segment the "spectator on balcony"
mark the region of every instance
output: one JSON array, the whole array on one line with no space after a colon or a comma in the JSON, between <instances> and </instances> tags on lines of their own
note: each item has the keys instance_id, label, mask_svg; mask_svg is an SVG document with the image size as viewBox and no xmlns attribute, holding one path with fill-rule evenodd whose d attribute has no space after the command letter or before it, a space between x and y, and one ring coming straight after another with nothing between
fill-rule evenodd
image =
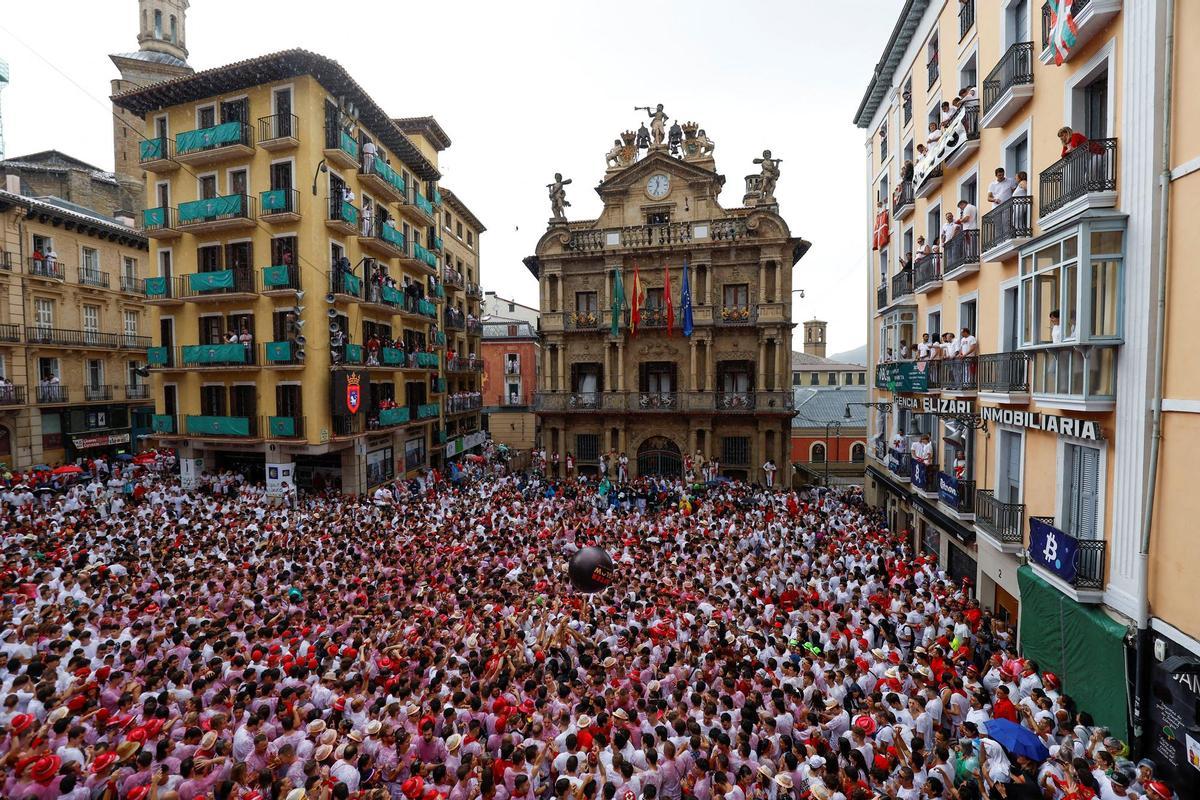
<instances>
[{"instance_id":1,"label":"spectator on balcony","mask_svg":"<svg viewBox=\"0 0 1200 800\"><path fill-rule=\"evenodd\" d=\"M909 345L905 339L901 339L899 349L899 357L903 362L911 359L912 352Z\"/></svg>"},{"instance_id":2,"label":"spectator on balcony","mask_svg":"<svg viewBox=\"0 0 1200 800\"><path fill-rule=\"evenodd\" d=\"M989 184L987 196L988 201L994 205L998 205L1004 203L1012 197L1015 191L1017 185L1017 181L1011 178L1006 177L1006 171L1002 166L995 170L995 179Z\"/></svg>"},{"instance_id":3,"label":"spectator on balcony","mask_svg":"<svg viewBox=\"0 0 1200 800\"><path fill-rule=\"evenodd\" d=\"M363 172L368 173L372 172L373 167L377 154L377 149L372 140L368 139L364 143L362 147L363 163Z\"/></svg>"},{"instance_id":4,"label":"spectator on balcony","mask_svg":"<svg viewBox=\"0 0 1200 800\"><path fill-rule=\"evenodd\" d=\"M1062 148L1060 156L1065 158L1068 154L1088 144L1090 140L1083 134L1074 130L1069 126L1064 126L1058 130L1057 135L1062 144Z\"/></svg>"},{"instance_id":5,"label":"spectator on balcony","mask_svg":"<svg viewBox=\"0 0 1200 800\"><path fill-rule=\"evenodd\" d=\"M924 235L917 236L915 256L919 258L931 255L932 250Z\"/></svg>"},{"instance_id":6,"label":"spectator on balcony","mask_svg":"<svg viewBox=\"0 0 1200 800\"><path fill-rule=\"evenodd\" d=\"M917 347L917 356L919 361L925 361L929 359L931 355L931 351L933 347L930 343L930 335L927 333L922 335L922 340Z\"/></svg>"},{"instance_id":7,"label":"spectator on balcony","mask_svg":"<svg viewBox=\"0 0 1200 800\"><path fill-rule=\"evenodd\" d=\"M238 340L242 345L245 351L245 358L247 363L253 363L253 336L247 325L243 322Z\"/></svg>"},{"instance_id":8,"label":"spectator on balcony","mask_svg":"<svg viewBox=\"0 0 1200 800\"><path fill-rule=\"evenodd\" d=\"M964 452L956 449L952 468L954 476L958 481L964 479L966 473L967 465Z\"/></svg>"},{"instance_id":9,"label":"spectator on balcony","mask_svg":"<svg viewBox=\"0 0 1200 800\"><path fill-rule=\"evenodd\" d=\"M909 450L909 442L904 430L900 428L897 433L892 442L892 450L900 457Z\"/></svg>"},{"instance_id":10,"label":"spectator on balcony","mask_svg":"<svg viewBox=\"0 0 1200 800\"><path fill-rule=\"evenodd\" d=\"M53 272L57 261L57 255L53 248L50 248L45 257L45 264L48 272Z\"/></svg>"},{"instance_id":11,"label":"spectator on balcony","mask_svg":"<svg viewBox=\"0 0 1200 800\"><path fill-rule=\"evenodd\" d=\"M939 119L940 125L943 129L947 128L950 122L955 115L956 109L949 101L943 101L940 106L939 113Z\"/></svg>"},{"instance_id":12,"label":"spectator on balcony","mask_svg":"<svg viewBox=\"0 0 1200 800\"><path fill-rule=\"evenodd\" d=\"M953 212L947 211L945 215L945 222L942 226L941 231L941 241L943 246L947 246L959 233L961 227Z\"/></svg>"},{"instance_id":13,"label":"spectator on balcony","mask_svg":"<svg viewBox=\"0 0 1200 800\"><path fill-rule=\"evenodd\" d=\"M900 171L900 177L902 182L911 182L914 177L914 164L911 159L907 159L903 164Z\"/></svg>"},{"instance_id":14,"label":"spectator on balcony","mask_svg":"<svg viewBox=\"0 0 1200 800\"><path fill-rule=\"evenodd\" d=\"M372 236L372 224L373 220L374 206L370 198L364 197L361 215L361 236Z\"/></svg>"},{"instance_id":15,"label":"spectator on balcony","mask_svg":"<svg viewBox=\"0 0 1200 800\"><path fill-rule=\"evenodd\" d=\"M971 85L966 87L961 88L959 92L958 98L963 106L967 105L978 101L978 93L975 85Z\"/></svg>"},{"instance_id":16,"label":"spectator on balcony","mask_svg":"<svg viewBox=\"0 0 1200 800\"><path fill-rule=\"evenodd\" d=\"M930 121L928 127L927 144L932 147L940 138L942 134L941 128L937 122Z\"/></svg>"},{"instance_id":17,"label":"spectator on balcony","mask_svg":"<svg viewBox=\"0 0 1200 800\"><path fill-rule=\"evenodd\" d=\"M941 358L946 359L953 359L959 357L959 343L953 333L947 331L942 334L941 354Z\"/></svg>"},{"instance_id":18,"label":"spectator on balcony","mask_svg":"<svg viewBox=\"0 0 1200 800\"><path fill-rule=\"evenodd\" d=\"M933 448L930 442L930 437L928 433L923 433L917 442L912 445L911 451L912 459L927 466L932 464Z\"/></svg>"},{"instance_id":19,"label":"spectator on balcony","mask_svg":"<svg viewBox=\"0 0 1200 800\"><path fill-rule=\"evenodd\" d=\"M381 343L377 334L373 333L368 340L366 346L367 350L368 364L373 366L379 364L379 356L381 349Z\"/></svg>"},{"instance_id":20,"label":"spectator on balcony","mask_svg":"<svg viewBox=\"0 0 1200 800\"><path fill-rule=\"evenodd\" d=\"M763 465L762 469L764 473L766 486L769 490L774 488L775 475L777 468L773 460L773 459L768 459Z\"/></svg>"},{"instance_id":21,"label":"spectator on balcony","mask_svg":"<svg viewBox=\"0 0 1200 800\"><path fill-rule=\"evenodd\" d=\"M348 184L343 183L341 186L341 193L343 202L352 204L356 198L354 193Z\"/></svg>"},{"instance_id":22,"label":"spectator on balcony","mask_svg":"<svg viewBox=\"0 0 1200 800\"><path fill-rule=\"evenodd\" d=\"M961 199L958 204L959 216L956 221L964 232L978 231L979 226L978 219L978 213L977 206L965 199Z\"/></svg>"},{"instance_id":23,"label":"spectator on balcony","mask_svg":"<svg viewBox=\"0 0 1200 800\"><path fill-rule=\"evenodd\" d=\"M1062 335L1060 317L1060 313L1058 309L1053 309L1049 314L1049 319L1051 326L1051 343L1062 343Z\"/></svg>"},{"instance_id":24,"label":"spectator on balcony","mask_svg":"<svg viewBox=\"0 0 1200 800\"><path fill-rule=\"evenodd\" d=\"M1014 225L1017 231L1024 231L1026 236L1031 234L1030 217L1030 204L1019 202L1015 204L1013 216ZM1028 177L1026 171L1019 171L1016 175L1012 196L1019 198L1029 196Z\"/></svg>"}]
</instances>

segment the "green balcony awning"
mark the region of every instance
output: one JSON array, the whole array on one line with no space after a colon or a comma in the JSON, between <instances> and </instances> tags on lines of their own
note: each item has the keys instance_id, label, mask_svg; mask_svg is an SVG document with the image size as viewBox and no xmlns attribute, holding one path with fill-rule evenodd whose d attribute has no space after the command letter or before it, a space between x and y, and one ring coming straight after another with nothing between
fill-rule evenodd
<instances>
[{"instance_id":1,"label":"green balcony awning","mask_svg":"<svg viewBox=\"0 0 1200 800\"><path fill-rule=\"evenodd\" d=\"M156 208L148 208L143 211L143 227L147 229L154 228L159 228L164 226L166 217L166 209L161 206Z\"/></svg>"},{"instance_id":2,"label":"green balcony awning","mask_svg":"<svg viewBox=\"0 0 1200 800\"><path fill-rule=\"evenodd\" d=\"M184 154L240 142L242 138L243 123L235 120L211 127L185 132L176 137L176 154Z\"/></svg>"},{"instance_id":3,"label":"green balcony awning","mask_svg":"<svg viewBox=\"0 0 1200 800\"><path fill-rule=\"evenodd\" d=\"M361 278L347 272L343 274L343 288L346 293L356 296L361 296Z\"/></svg>"},{"instance_id":4,"label":"green balcony awning","mask_svg":"<svg viewBox=\"0 0 1200 800\"><path fill-rule=\"evenodd\" d=\"M379 423L382 425L393 425L406 423L410 421L410 413L407 407L401 408L380 409L379 416Z\"/></svg>"},{"instance_id":5,"label":"green balcony awning","mask_svg":"<svg viewBox=\"0 0 1200 800\"><path fill-rule=\"evenodd\" d=\"M147 278L145 282L145 289L147 297L165 297L167 293L167 278L162 276Z\"/></svg>"},{"instance_id":6,"label":"green balcony awning","mask_svg":"<svg viewBox=\"0 0 1200 800\"><path fill-rule=\"evenodd\" d=\"M263 268L263 285L268 288L279 287L286 287L290 285L291 281L289 269L286 265L276 265Z\"/></svg>"},{"instance_id":7,"label":"green balcony awning","mask_svg":"<svg viewBox=\"0 0 1200 800\"><path fill-rule=\"evenodd\" d=\"M150 366L166 366L169 360L169 348L165 347L150 347L147 351L147 361Z\"/></svg>"},{"instance_id":8,"label":"green balcony awning","mask_svg":"<svg viewBox=\"0 0 1200 800\"><path fill-rule=\"evenodd\" d=\"M288 189L278 189L260 192L260 206L263 211L295 211L290 207L291 194L292 190Z\"/></svg>"},{"instance_id":9,"label":"green balcony awning","mask_svg":"<svg viewBox=\"0 0 1200 800\"><path fill-rule=\"evenodd\" d=\"M296 421L294 417L286 416L271 416L268 420L269 429L272 436L279 437L290 437L296 435Z\"/></svg>"},{"instance_id":10,"label":"green balcony awning","mask_svg":"<svg viewBox=\"0 0 1200 800\"><path fill-rule=\"evenodd\" d=\"M435 368L438 366L438 358L437 353L419 352L416 359L418 367Z\"/></svg>"},{"instance_id":11,"label":"green balcony awning","mask_svg":"<svg viewBox=\"0 0 1200 800\"><path fill-rule=\"evenodd\" d=\"M401 291L392 286L386 285L382 287L382 298L384 302L394 305L403 305L404 296Z\"/></svg>"},{"instance_id":12,"label":"green balcony awning","mask_svg":"<svg viewBox=\"0 0 1200 800\"><path fill-rule=\"evenodd\" d=\"M247 359L247 350L245 346L239 343L230 343L226 344L182 346L182 360L185 365L199 364L246 363Z\"/></svg>"},{"instance_id":13,"label":"green balcony awning","mask_svg":"<svg viewBox=\"0 0 1200 800\"><path fill-rule=\"evenodd\" d=\"M436 317L436 306L430 301L422 299L418 304L418 312L427 316Z\"/></svg>"},{"instance_id":14,"label":"green balcony awning","mask_svg":"<svg viewBox=\"0 0 1200 800\"><path fill-rule=\"evenodd\" d=\"M339 143L340 149L358 159L359 151L359 145L356 139L344 130L340 132Z\"/></svg>"},{"instance_id":15,"label":"green balcony awning","mask_svg":"<svg viewBox=\"0 0 1200 800\"><path fill-rule=\"evenodd\" d=\"M403 179L378 153L372 161L371 172L384 180L395 189L400 194L405 194L405 183Z\"/></svg>"},{"instance_id":16,"label":"green balcony awning","mask_svg":"<svg viewBox=\"0 0 1200 800\"><path fill-rule=\"evenodd\" d=\"M156 433L175 433L175 418L170 415L156 415L152 415L152 431Z\"/></svg>"},{"instance_id":17,"label":"green balcony awning","mask_svg":"<svg viewBox=\"0 0 1200 800\"><path fill-rule=\"evenodd\" d=\"M266 343L266 357L269 362L288 362L292 360L292 343L289 341L277 341Z\"/></svg>"},{"instance_id":18,"label":"green balcony awning","mask_svg":"<svg viewBox=\"0 0 1200 800\"><path fill-rule=\"evenodd\" d=\"M153 138L141 141L139 147L140 159L142 162L166 158L166 139L162 138Z\"/></svg>"},{"instance_id":19,"label":"green balcony awning","mask_svg":"<svg viewBox=\"0 0 1200 800\"><path fill-rule=\"evenodd\" d=\"M189 286L191 291L195 293L224 289L233 289L235 284L233 269L227 269L213 272L193 273L189 275Z\"/></svg>"},{"instance_id":20,"label":"green balcony awning","mask_svg":"<svg viewBox=\"0 0 1200 800\"><path fill-rule=\"evenodd\" d=\"M381 226L381 238L386 241L400 248L404 248L405 240L403 234L393 226L385 224Z\"/></svg>"},{"instance_id":21,"label":"green balcony awning","mask_svg":"<svg viewBox=\"0 0 1200 800\"><path fill-rule=\"evenodd\" d=\"M179 206L179 219L181 223L193 223L217 218L242 215L245 209L244 197L240 195L229 195L186 202Z\"/></svg>"},{"instance_id":22,"label":"green balcony awning","mask_svg":"<svg viewBox=\"0 0 1200 800\"><path fill-rule=\"evenodd\" d=\"M440 409L439 404L435 403L431 404L423 404L418 407L418 417L424 419L438 416Z\"/></svg>"},{"instance_id":23,"label":"green balcony awning","mask_svg":"<svg viewBox=\"0 0 1200 800\"><path fill-rule=\"evenodd\" d=\"M403 365L407 362L404 351L395 348L385 347L382 350L382 363L389 365Z\"/></svg>"},{"instance_id":24,"label":"green balcony awning","mask_svg":"<svg viewBox=\"0 0 1200 800\"><path fill-rule=\"evenodd\" d=\"M360 344L346 344L346 359L348 363L357 364L361 364L364 358L363 351L363 346Z\"/></svg>"},{"instance_id":25,"label":"green balcony awning","mask_svg":"<svg viewBox=\"0 0 1200 800\"><path fill-rule=\"evenodd\" d=\"M246 417L208 416L187 416L187 434L235 436L250 436L250 419Z\"/></svg>"},{"instance_id":26,"label":"green balcony awning","mask_svg":"<svg viewBox=\"0 0 1200 800\"><path fill-rule=\"evenodd\" d=\"M433 205L429 200L419 193L414 194L416 205L423 211L433 217L434 212Z\"/></svg>"}]
</instances>

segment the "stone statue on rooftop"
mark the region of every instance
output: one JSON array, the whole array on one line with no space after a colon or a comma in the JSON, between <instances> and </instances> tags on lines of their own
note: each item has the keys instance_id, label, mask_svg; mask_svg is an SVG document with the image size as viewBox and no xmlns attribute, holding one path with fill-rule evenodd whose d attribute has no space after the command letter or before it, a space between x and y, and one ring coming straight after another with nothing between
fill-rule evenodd
<instances>
[{"instance_id":1,"label":"stone statue on rooftop","mask_svg":"<svg viewBox=\"0 0 1200 800\"><path fill-rule=\"evenodd\" d=\"M555 173L554 182L547 185L549 192L549 197L552 209L552 221L565 221L565 207L571 206L565 196L565 186L572 183L571 179L564 180L561 173Z\"/></svg>"},{"instance_id":2,"label":"stone statue on rooftop","mask_svg":"<svg viewBox=\"0 0 1200 800\"><path fill-rule=\"evenodd\" d=\"M780 173L779 165L782 160L773 158L770 150L764 150L761 158L754 159L752 163L761 165L761 180L759 200L760 204L770 204L775 202L774 192Z\"/></svg>"},{"instance_id":3,"label":"stone statue on rooftop","mask_svg":"<svg viewBox=\"0 0 1200 800\"><path fill-rule=\"evenodd\" d=\"M664 110L663 104L659 103L654 110L649 107L634 107L634 110L646 110L651 121L650 128L655 148L662 148L666 135L666 122L668 118Z\"/></svg>"}]
</instances>

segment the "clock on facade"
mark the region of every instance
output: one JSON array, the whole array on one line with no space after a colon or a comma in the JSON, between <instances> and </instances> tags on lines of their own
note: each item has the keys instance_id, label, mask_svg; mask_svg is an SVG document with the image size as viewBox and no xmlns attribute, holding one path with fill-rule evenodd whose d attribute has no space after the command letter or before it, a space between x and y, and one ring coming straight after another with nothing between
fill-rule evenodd
<instances>
[{"instance_id":1,"label":"clock on facade","mask_svg":"<svg viewBox=\"0 0 1200 800\"><path fill-rule=\"evenodd\" d=\"M652 198L659 199L665 197L668 193L670 189L670 183L669 176L665 174L654 174L648 180L646 186L646 193Z\"/></svg>"}]
</instances>

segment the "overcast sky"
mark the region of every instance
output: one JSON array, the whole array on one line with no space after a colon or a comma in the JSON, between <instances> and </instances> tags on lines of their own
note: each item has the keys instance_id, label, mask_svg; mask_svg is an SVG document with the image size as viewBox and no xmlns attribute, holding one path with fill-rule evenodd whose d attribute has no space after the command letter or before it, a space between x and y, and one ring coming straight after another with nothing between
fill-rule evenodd
<instances>
[{"instance_id":1,"label":"overcast sky","mask_svg":"<svg viewBox=\"0 0 1200 800\"><path fill-rule=\"evenodd\" d=\"M767 147L783 160L777 198L793 233L812 241L812 249L796 268L794 286L807 291L794 307L794 319L828 319L831 353L866 342L863 135L850 121L897 15L902 0L765 0L640 2L447 0L418 3L396 0L262 2L258 0L192 0L187 20L189 63L198 70L297 46L337 59L393 116L435 115L454 142L441 161L444 180L484 222L482 282L485 288L536 306L537 285L521 263L544 230L550 213L544 187L558 170L574 180L568 195L572 218L594 218L602 205L592 188L603 178L605 153L618 133L640 122L632 107L663 103L670 117L698 121L716 143L717 167L727 178L722 205L739 206L752 159ZM137 49L137 0L4 0L0 22L0 57L10 62L11 83L1 96L7 157L53 148L111 170L111 121L106 100L115 70L106 54ZM78 88L28 49L28 44L83 88Z\"/></svg>"}]
</instances>

